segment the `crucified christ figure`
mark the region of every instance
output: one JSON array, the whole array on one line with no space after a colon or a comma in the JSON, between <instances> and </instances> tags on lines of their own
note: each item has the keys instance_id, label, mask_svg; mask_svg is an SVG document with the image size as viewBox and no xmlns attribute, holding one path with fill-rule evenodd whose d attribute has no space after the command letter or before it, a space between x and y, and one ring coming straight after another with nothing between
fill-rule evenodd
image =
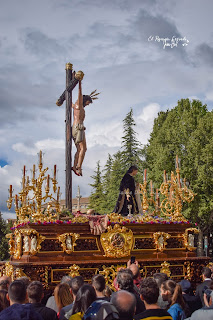
<instances>
[{"instance_id":1,"label":"crucified christ figure","mask_svg":"<svg viewBox=\"0 0 213 320\"><path fill-rule=\"evenodd\" d=\"M81 176L82 176L82 165L85 155L87 148L86 144L85 129L84 125L85 113L84 107L92 103L94 99L97 99L97 95L96 90L94 91L89 95L82 95L82 90L81 81L79 81L79 84L78 99L75 104L72 105L73 111L73 115L74 119L72 129L72 136L77 150L74 157L74 164L72 168L76 175Z\"/></svg>"}]
</instances>

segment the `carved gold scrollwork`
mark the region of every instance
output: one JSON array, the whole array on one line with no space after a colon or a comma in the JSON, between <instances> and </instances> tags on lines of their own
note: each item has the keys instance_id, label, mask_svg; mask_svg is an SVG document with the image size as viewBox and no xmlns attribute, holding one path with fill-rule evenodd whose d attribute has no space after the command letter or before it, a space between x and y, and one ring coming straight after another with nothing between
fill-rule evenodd
<instances>
[{"instance_id":1,"label":"carved gold scrollwork","mask_svg":"<svg viewBox=\"0 0 213 320\"><path fill-rule=\"evenodd\" d=\"M76 241L80 236L80 234L72 233L65 233L58 236L58 239L61 243L61 245L63 249L63 251L67 253L67 254L71 254L74 250L74 248L76 245Z\"/></svg>"},{"instance_id":2,"label":"carved gold scrollwork","mask_svg":"<svg viewBox=\"0 0 213 320\"><path fill-rule=\"evenodd\" d=\"M125 227L121 227L119 224L115 224L114 227L110 226L106 229L109 230L105 233L101 234L100 240L105 253L106 258L107 257L115 257L119 258L121 257L125 257L129 255L132 248L133 242L133 232Z\"/></svg>"},{"instance_id":3,"label":"carved gold scrollwork","mask_svg":"<svg viewBox=\"0 0 213 320\"><path fill-rule=\"evenodd\" d=\"M22 268L16 268L15 271L15 276L16 278L25 277L29 278L30 282L31 281L30 277L25 274Z\"/></svg>"},{"instance_id":4,"label":"carved gold scrollwork","mask_svg":"<svg viewBox=\"0 0 213 320\"><path fill-rule=\"evenodd\" d=\"M156 247L157 250L162 251L164 250L167 244L166 240L170 238L172 236L167 233L163 232L157 232L153 234L154 239Z\"/></svg>"},{"instance_id":5,"label":"carved gold scrollwork","mask_svg":"<svg viewBox=\"0 0 213 320\"><path fill-rule=\"evenodd\" d=\"M191 251L195 250L194 241L194 234L198 234L199 232L199 230L195 228L188 228L184 231L186 232L182 235L184 240L184 246L190 251Z\"/></svg>"},{"instance_id":6,"label":"carved gold scrollwork","mask_svg":"<svg viewBox=\"0 0 213 320\"><path fill-rule=\"evenodd\" d=\"M15 234L14 247L14 258L16 259L20 259L22 254L22 239L21 232L20 232L16 229L14 233Z\"/></svg>"},{"instance_id":7,"label":"carved gold scrollwork","mask_svg":"<svg viewBox=\"0 0 213 320\"><path fill-rule=\"evenodd\" d=\"M3 271L4 275L5 275L9 277L11 277L12 282L14 279L14 269L13 265L10 264L10 262L6 262L5 264L4 273Z\"/></svg>"},{"instance_id":8,"label":"carved gold scrollwork","mask_svg":"<svg viewBox=\"0 0 213 320\"><path fill-rule=\"evenodd\" d=\"M164 261L161 265L160 273L161 272L162 273L166 273L169 278L171 274L170 268L168 267L170 267L170 263L169 263L166 261Z\"/></svg>"},{"instance_id":9,"label":"carved gold scrollwork","mask_svg":"<svg viewBox=\"0 0 213 320\"><path fill-rule=\"evenodd\" d=\"M112 222L117 223L122 222L126 220L127 220L127 219L119 214L115 213L112 213L108 214L108 217L111 223Z\"/></svg>"},{"instance_id":10,"label":"carved gold scrollwork","mask_svg":"<svg viewBox=\"0 0 213 320\"><path fill-rule=\"evenodd\" d=\"M9 247L9 251L10 255L13 255L15 251L15 244L13 236L13 234L11 233L7 234L6 233L6 238L10 240L8 241Z\"/></svg>"},{"instance_id":11,"label":"carved gold scrollwork","mask_svg":"<svg viewBox=\"0 0 213 320\"><path fill-rule=\"evenodd\" d=\"M79 269L80 271L80 267L74 264L70 267L69 277L70 275L72 278L78 276L80 276Z\"/></svg>"},{"instance_id":12,"label":"carved gold scrollwork","mask_svg":"<svg viewBox=\"0 0 213 320\"><path fill-rule=\"evenodd\" d=\"M111 267L106 267L105 264L103 267L103 271L99 271L99 273L103 275L105 279L107 285L113 289L114 291L115 289L115 288L113 284L113 282L117 274L116 269L117 268L113 265L109 266Z\"/></svg>"}]
</instances>

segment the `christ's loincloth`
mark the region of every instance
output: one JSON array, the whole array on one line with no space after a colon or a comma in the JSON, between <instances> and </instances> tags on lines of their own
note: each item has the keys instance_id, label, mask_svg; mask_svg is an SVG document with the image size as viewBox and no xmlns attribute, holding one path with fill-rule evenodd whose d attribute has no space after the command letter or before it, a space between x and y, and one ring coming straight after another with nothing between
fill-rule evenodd
<instances>
[{"instance_id":1,"label":"christ's loincloth","mask_svg":"<svg viewBox=\"0 0 213 320\"><path fill-rule=\"evenodd\" d=\"M85 128L83 123L81 124L73 125L72 128L72 136L75 143L76 144L80 143L80 142L84 141L85 137L85 132L84 132L86 128Z\"/></svg>"}]
</instances>

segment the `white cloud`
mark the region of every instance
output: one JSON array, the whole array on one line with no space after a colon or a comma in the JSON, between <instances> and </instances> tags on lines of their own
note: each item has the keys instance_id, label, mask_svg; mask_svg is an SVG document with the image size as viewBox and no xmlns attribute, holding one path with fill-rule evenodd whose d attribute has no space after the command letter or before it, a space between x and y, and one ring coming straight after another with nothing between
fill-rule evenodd
<instances>
[{"instance_id":1,"label":"white cloud","mask_svg":"<svg viewBox=\"0 0 213 320\"><path fill-rule=\"evenodd\" d=\"M12 148L14 151L29 155L35 155L41 150L46 150L61 149L65 149L64 140L50 139L51 138L36 142L33 147L28 146L21 142L13 145L12 144Z\"/></svg>"}]
</instances>

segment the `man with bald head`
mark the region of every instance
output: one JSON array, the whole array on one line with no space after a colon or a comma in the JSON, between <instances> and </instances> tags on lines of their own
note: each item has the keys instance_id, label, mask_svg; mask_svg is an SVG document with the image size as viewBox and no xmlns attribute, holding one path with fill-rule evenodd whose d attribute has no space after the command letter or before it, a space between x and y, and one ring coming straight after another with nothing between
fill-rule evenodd
<instances>
[{"instance_id":1,"label":"man with bald head","mask_svg":"<svg viewBox=\"0 0 213 320\"><path fill-rule=\"evenodd\" d=\"M112 293L111 302L116 308L119 314L119 320L133 320L136 308L136 301L135 296L131 293L125 290L120 290L113 294Z\"/></svg>"}]
</instances>

